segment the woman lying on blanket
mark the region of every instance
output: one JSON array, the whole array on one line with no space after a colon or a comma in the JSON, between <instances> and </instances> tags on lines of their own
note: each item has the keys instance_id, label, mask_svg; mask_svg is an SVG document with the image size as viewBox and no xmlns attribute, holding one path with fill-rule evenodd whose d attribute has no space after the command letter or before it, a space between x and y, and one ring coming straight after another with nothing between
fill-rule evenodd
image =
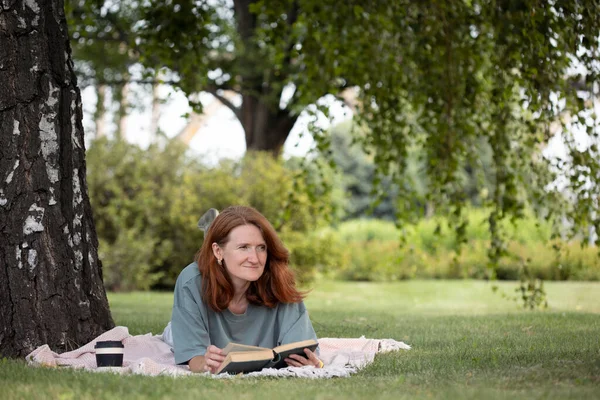
<instances>
[{"instance_id":1,"label":"woman lying on blanket","mask_svg":"<svg viewBox=\"0 0 600 400\"><path fill-rule=\"evenodd\" d=\"M171 324L175 363L188 364L191 371L198 372L210 371L214 373L225 358L221 350L230 342L270 348L307 339L317 339L303 301L304 294L296 289L292 271L288 267L289 253L266 218L252 207L234 206L224 210L218 214L206 232L204 242L193 263L187 266L180 274L176 282ZM305 348L306 358L295 354L285 360L289 366L324 366L315 353Z\"/></svg>"}]
</instances>

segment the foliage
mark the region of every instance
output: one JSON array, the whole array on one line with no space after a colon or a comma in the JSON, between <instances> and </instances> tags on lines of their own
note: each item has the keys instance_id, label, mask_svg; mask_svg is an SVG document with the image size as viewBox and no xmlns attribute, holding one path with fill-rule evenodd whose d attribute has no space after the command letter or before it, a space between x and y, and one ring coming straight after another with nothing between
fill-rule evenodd
<instances>
[{"instance_id":1,"label":"foliage","mask_svg":"<svg viewBox=\"0 0 600 400\"><path fill-rule=\"evenodd\" d=\"M97 100L93 117L96 123L96 135L106 134L99 128L107 110L115 110L114 116L117 127L116 136L124 135L120 121L129 114L134 107L140 107L142 103L128 100L128 84L134 81L138 83L157 83L153 80L141 79L138 75L133 79L132 74L143 69L139 63L140 55L136 43L135 26L140 19L140 2L136 0L105 1L101 0L66 0L64 5L67 19L75 70L80 88L91 86L96 88ZM108 86L110 89L112 105L105 106ZM146 92L141 95L146 97L149 93L146 87Z\"/></svg>"},{"instance_id":2,"label":"foliage","mask_svg":"<svg viewBox=\"0 0 600 400\"><path fill-rule=\"evenodd\" d=\"M124 227L120 231L115 241L110 243L102 237L99 242L99 257L102 261L103 267L103 281L106 288L116 291L147 290L159 281L164 273L151 271L159 266L161 261L168 256L170 248L170 242L161 242L156 238L150 237L148 233L134 227L130 228ZM161 253L164 257L154 257L154 253Z\"/></svg>"},{"instance_id":3,"label":"foliage","mask_svg":"<svg viewBox=\"0 0 600 400\"><path fill-rule=\"evenodd\" d=\"M346 196L344 219L351 219L371 216L376 218L392 220L396 219L396 202L399 195L399 187L386 176L378 176L373 158L366 155L357 141L362 140L371 133L367 128L359 126L349 120L332 127L329 132L331 143L331 156L324 155L325 158L331 157L340 172L341 178L339 184ZM470 165L468 160L463 160L463 165L458 172L469 205L480 206L487 196L494 196L494 177L490 172L493 164L491 148L483 138L476 146L479 153L481 167ZM425 162L426 156L422 147L416 146L409 151L404 178L411 194L402 197L411 204L413 221L425 216L433 216L435 210L431 202L427 201L429 185ZM481 176L476 176L478 170Z\"/></svg>"},{"instance_id":4,"label":"foliage","mask_svg":"<svg viewBox=\"0 0 600 400\"><path fill-rule=\"evenodd\" d=\"M65 4L65 9L75 65L80 87L85 87L89 85L114 84L123 85L129 80L129 68L138 61L138 56L135 50L135 38L132 31L134 25L139 19L139 1L101 1L67 0Z\"/></svg>"},{"instance_id":5,"label":"foliage","mask_svg":"<svg viewBox=\"0 0 600 400\"><path fill-rule=\"evenodd\" d=\"M400 190L395 215L400 226L412 221L417 190L408 173L411 155L418 148L425 175L425 203L451 216L459 247L464 242L467 220L464 210L470 193L482 193L482 203L491 209L487 222L491 233L490 264L495 267L507 255L502 219L520 219L528 207L554 222L556 236L565 218L570 224L570 236L592 228L600 232L599 192L598 119L593 112L593 97L597 97L600 19L596 0L539 2L534 0L400 1L345 2L316 0L198 2L194 0L175 1L149 1L142 4L140 23L135 26L136 45L144 56L142 61L150 68L165 67L175 73L178 85L192 100L199 91L210 91L232 109L245 129L247 147L278 152L301 111L310 109L315 121L319 115L329 116L330 108L316 102L326 94L339 95L344 89L355 88L358 95L357 122L369 129L369 134L356 137L377 165L375 183L390 177ZM544 157L540 151L556 131L551 129L552 123L562 127L561 136L566 146L566 157ZM312 133L319 149L326 153L332 139L312 123ZM473 187L463 174L465 164L478 182L491 181L494 189L486 192L483 182ZM243 104L238 107L221 96L224 89L240 93ZM491 152L481 152L482 145ZM486 167L485 158L493 161Z\"/></svg>"},{"instance_id":6,"label":"foliage","mask_svg":"<svg viewBox=\"0 0 600 400\"><path fill-rule=\"evenodd\" d=\"M187 156L182 144L172 140L164 146L154 145L145 150L120 140L99 139L93 142L87 155L89 191L100 243L106 286L112 290L146 289L150 287L172 287L180 270L191 261L202 242L202 234L196 227L197 219L210 207L221 209L233 204L251 205L260 211L282 231L293 231L297 235L306 235L324 224L329 209L309 200L305 192L306 182L300 179L293 180L299 171L285 167L283 161L273 159L270 155L250 152L239 162L223 161L216 167L210 168ZM301 279L311 279L316 265L306 261L310 242L292 244L293 265ZM296 190L293 203L289 203L290 191ZM333 201L323 196L324 203L334 205ZM289 213L289 219L282 218L283 213Z\"/></svg>"},{"instance_id":7,"label":"foliage","mask_svg":"<svg viewBox=\"0 0 600 400\"><path fill-rule=\"evenodd\" d=\"M369 134L358 137L367 151L372 153L380 177L391 175L400 188L397 216L400 225L407 221L414 207L415 188L406 172L413 149L422 147L426 178L426 201L451 214L459 244L465 242L466 219L463 212L469 192L462 173L465 163L471 166L471 175L485 179L486 171L491 171L494 188L483 201L490 207L489 226L492 237L490 260L494 266L506 255L501 219L521 218L528 203L550 218L563 216L572 221L573 233L592 224L600 231L600 219L597 215L598 180L597 145L577 146L572 129L563 131L570 157L557 163L540 155L540 146L550 139L549 125L568 112L591 138L598 138L597 121L589 115L591 90L598 74L598 43L600 23L595 1L538 3L534 1L398 2L347 3L304 1L269 3L257 0L249 9L253 17L247 20L240 3L218 20L205 18L201 27L213 27L214 40L202 40L198 37L179 37L172 50L170 66L179 54L197 54L203 67L191 75L181 74L182 85L232 87L249 94L261 84L261 99L279 108L281 88L289 82L296 90L285 109L303 109L326 93L336 93L348 86L359 87L358 121L371 129ZM570 203L564 207L565 198L546 189L556 179L557 167L569 176ZM166 37L162 34L152 37L156 48ZM207 81L208 71L218 71L215 82ZM330 139L318 134L314 138L321 143ZM575 67L584 72L579 77L571 73ZM489 146L491 153L481 152L481 145ZM483 156L493 161L486 169ZM469 189L482 193L483 185ZM206 10L211 17L218 13ZM318 109L327 114L326 106Z\"/></svg>"},{"instance_id":8,"label":"foliage","mask_svg":"<svg viewBox=\"0 0 600 400\"><path fill-rule=\"evenodd\" d=\"M505 224L504 230L510 233L506 251L512 256L503 258L493 270L489 268L488 251L490 244L490 233L485 228L486 212L482 210L471 210L468 215L470 221L466 233L467 241L460 253L456 252L455 237L449 232L447 219L439 218L421 221L417 224L406 226L406 246L400 246L400 233L391 222L375 220L353 220L342 223L334 230L327 230L328 234L337 238L344 250L338 261L338 267L334 271L341 279L376 281L407 279L489 279L493 277L503 280L518 280L524 278L523 286L526 291L530 283L539 289L539 280L600 280L600 265L595 248L581 246L581 242L562 243L550 242L551 226L547 223L537 221L533 216L520 220L517 225Z\"/></svg>"},{"instance_id":9,"label":"foliage","mask_svg":"<svg viewBox=\"0 0 600 400\"><path fill-rule=\"evenodd\" d=\"M385 179L378 187L382 195L378 199L375 191L374 182L376 178L375 164L362 150L359 145L353 142L351 130L355 128L350 120L332 127L329 133L331 137L331 157L339 171L340 175L339 185L345 194L344 219L351 219L371 215L376 218L395 220L395 209L394 200L397 195L398 188L391 183L389 179Z\"/></svg>"},{"instance_id":10,"label":"foliage","mask_svg":"<svg viewBox=\"0 0 600 400\"><path fill-rule=\"evenodd\" d=\"M280 235L291 252L291 258L290 263L295 268L297 277L300 282L312 282L318 273L326 275L334 274L336 270L340 268L340 261L344 260L344 254L343 245L337 236L325 230L321 229L307 232L302 232L286 230Z\"/></svg>"},{"instance_id":11,"label":"foliage","mask_svg":"<svg viewBox=\"0 0 600 400\"><path fill-rule=\"evenodd\" d=\"M592 225L600 232L597 198L600 191L597 142L598 136L597 119L589 116L593 84L597 83L600 19L596 11L596 2L468 1L464 2L407 2L373 3L355 13L342 7L337 9L337 18L344 18L345 24L333 24L334 32L321 38L321 47L325 49L322 65L329 65L338 58L338 39L345 36L347 23L360 28L367 20L378 34L353 41L358 54L373 49L377 37L378 57L368 51L366 55L381 62L358 64L353 71L369 77L361 87L362 109L358 119L373 132L363 139L364 147L372 152L380 174L391 174L401 187L398 221L401 226L408 222L414 205L410 200L413 194L406 173L411 150L416 145L424 149L428 187L427 199L449 214L460 245L466 241L466 189L459 170L465 161L476 167L475 174L482 175L482 156L477 145L483 139L492 149L494 192L484 203L492 207L488 220L491 235L490 262L495 267L508 255L501 220L522 218L528 203L547 218L556 218L558 228L563 217L572 222L572 235ZM561 132L567 144L568 158L556 162L540 155L540 147L552 137L549 126L567 114L586 124L576 123ZM557 176L558 169L570 180L563 188L569 199L547 189ZM587 147L576 144L574 126L582 127L591 142ZM586 72L579 76L568 75L575 67Z\"/></svg>"}]
</instances>

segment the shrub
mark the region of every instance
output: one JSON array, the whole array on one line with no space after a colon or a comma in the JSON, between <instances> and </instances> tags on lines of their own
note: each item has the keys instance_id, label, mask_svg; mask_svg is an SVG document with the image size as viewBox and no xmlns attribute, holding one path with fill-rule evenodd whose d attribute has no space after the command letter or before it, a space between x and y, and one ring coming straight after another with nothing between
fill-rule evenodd
<instances>
[{"instance_id":1,"label":"shrub","mask_svg":"<svg viewBox=\"0 0 600 400\"><path fill-rule=\"evenodd\" d=\"M249 205L258 209L280 230L311 232L324 223L327 210L315 205L304 192L306 185L301 179L293 182L298 172L285 167L282 161L261 153L250 153L240 162L224 160L215 167L208 167L186 154L185 146L175 141L168 142L163 146L154 145L145 150L120 140L101 139L92 142L87 155L88 185L100 246L105 278L108 288L116 290L159 288L171 288L182 268L192 261L203 240L202 232L195 227L199 217L210 207L221 209L232 204ZM294 257L300 270L299 276L304 279L315 274L302 272L309 269L306 259L307 245L291 243L291 247L296 249ZM295 187L294 202L290 202L290 195ZM330 203L325 195L322 200L326 204ZM281 218L286 210L288 219Z\"/></svg>"},{"instance_id":2,"label":"shrub","mask_svg":"<svg viewBox=\"0 0 600 400\"><path fill-rule=\"evenodd\" d=\"M309 282L314 279L318 273L329 275L333 271L345 267L347 260L344 255L343 246L337 237L331 231L323 230L308 232L302 232L286 230L282 232L281 237L290 251L290 265L295 270L298 281L302 283Z\"/></svg>"},{"instance_id":3,"label":"shrub","mask_svg":"<svg viewBox=\"0 0 600 400\"><path fill-rule=\"evenodd\" d=\"M444 218L421 221L415 225L405 227L407 234L406 243L402 248L398 239L399 233L390 222L374 220L357 220L345 222L330 232L338 236L349 261L337 269L337 276L343 279L358 280L390 280L416 278L475 279L488 279L492 276L487 255L489 244L489 236L482 223L476 224L471 223L467 233L468 242L457 256L454 246L454 238L449 234ZM577 243L562 244L560 253L556 253L549 241L550 229L547 224L537 222L532 216L515 226L507 222L505 229L512 237L507 246L510 256L502 258L496 270L497 279L518 280L522 273L534 277L547 280L600 280L600 262L597 255L597 247L582 247ZM470 221L482 221L486 214L482 209L469 212ZM433 233L439 223L442 227L441 236Z\"/></svg>"},{"instance_id":4,"label":"shrub","mask_svg":"<svg viewBox=\"0 0 600 400\"><path fill-rule=\"evenodd\" d=\"M120 231L113 244L103 240L99 244L99 256L103 263L103 278L106 289L114 291L147 290L161 278L162 272L151 272L156 265L160 264L163 260L152 257L158 240L143 234L140 237L138 229L128 229ZM162 254L169 254L168 244L164 242Z\"/></svg>"}]
</instances>

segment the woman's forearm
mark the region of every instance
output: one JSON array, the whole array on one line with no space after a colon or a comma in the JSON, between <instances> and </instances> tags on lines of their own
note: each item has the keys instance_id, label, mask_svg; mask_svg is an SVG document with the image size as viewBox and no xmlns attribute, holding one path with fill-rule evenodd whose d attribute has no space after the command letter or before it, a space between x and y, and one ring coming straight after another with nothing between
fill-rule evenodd
<instances>
[{"instance_id":1,"label":"woman's forearm","mask_svg":"<svg viewBox=\"0 0 600 400\"><path fill-rule=\"evenodd\" d=\"M206 372L204 368L205 366L205 357L203 356L194 356L188 363L188 364L190 371L195 372Z\"/></svg>"}]
</instances>

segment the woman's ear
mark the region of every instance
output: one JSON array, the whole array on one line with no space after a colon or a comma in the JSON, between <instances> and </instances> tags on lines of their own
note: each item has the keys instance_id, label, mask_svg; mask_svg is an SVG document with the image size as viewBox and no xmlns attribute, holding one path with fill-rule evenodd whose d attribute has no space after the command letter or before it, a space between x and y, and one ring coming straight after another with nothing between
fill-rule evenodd
<instances>
[{"instance_id":1,"label":"woman's ear","mask_svg":"<svg viewBox=\"0 0 600 400\"><path fill-rule=\"evenodd\" d=\"M218 259L216 260L221 260L223 259L222 250L218 244L213 242L212 244L212 248L214 256Z\"/></svg>"}]
</instances>

